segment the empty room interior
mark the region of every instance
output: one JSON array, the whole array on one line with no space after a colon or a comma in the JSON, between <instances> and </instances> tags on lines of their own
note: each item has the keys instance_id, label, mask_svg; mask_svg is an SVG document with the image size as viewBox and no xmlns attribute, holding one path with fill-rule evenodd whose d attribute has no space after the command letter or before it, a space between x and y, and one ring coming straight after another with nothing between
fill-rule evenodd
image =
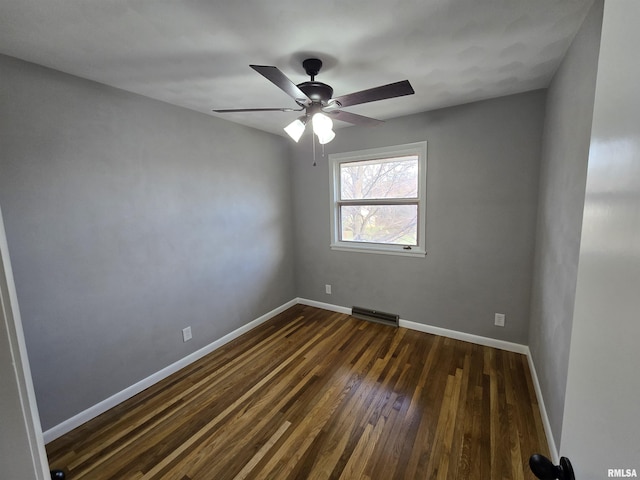
<instances>
[{"instance_id":1,"label":"empty room interior","mask_svg":"<svg viewBox=\"0 0 640 480\"><path fill-rule=\"evenodd\" d=\"M595 479L636 476L640 468L640 348L640 248L640 94L637 90L640 3L630 0L541 0L533 2L483 0L318 2L283 0L268 2L81 2L77 0L0 0L0 289L3 320L0 467L7 479L384 479Z\"/></svg>"}]
</instances>

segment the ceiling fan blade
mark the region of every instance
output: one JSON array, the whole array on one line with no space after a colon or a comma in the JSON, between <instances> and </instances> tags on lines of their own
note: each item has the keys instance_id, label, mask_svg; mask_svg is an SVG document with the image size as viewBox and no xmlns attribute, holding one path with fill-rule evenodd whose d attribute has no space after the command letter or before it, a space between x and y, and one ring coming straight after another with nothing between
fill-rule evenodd
<instances>
[{"instance_id":1,"label":"ceiling fan blade","mask_svg":"<svg viewBox=\"0 0 640 480\"><path fill-rule=\"evenodd\" d=\"M281 108L245 108L241 109L217 109L211 110L218 113L248 112L259 112L276 111L285 112L300 111L303 109Z\"/></svg>"},{"instance_id":2,"label":"ceiling fan blade","mask_svg":"<svg viewBox=\"0 0 640 480\"><path fill-rule=\"evenodd\" d=\"M384 123L383 121L369 117L364 116L348 112L337 110L329 112L325 112L335 119L351 123L355 125L370 126L375 126Z\"/></svg>"},{"instance_id":3,"label":"ceiling fan blade","mask_svg":"<svg viewBox=\"0 0 640 480\"><path fill-rule=\"evenodd\" d=\"M269 66L251 65L249 66L262 75L281 89L291 97L299 104L308 104L312 102L305 93L275 66Z\"/></svg>"},{"instance_id":4,"label":"ceiling fan blade","mask_svg":"<svg viewBox=\"0 0 640 480\"><path fill-rule=\"evenodd\" d=\"M415 93L411 85L407 79L402 81L365 90L341 96L334 99L342 107L355 105L392 98L413 94Z\"/></svg>"}]
</instances>

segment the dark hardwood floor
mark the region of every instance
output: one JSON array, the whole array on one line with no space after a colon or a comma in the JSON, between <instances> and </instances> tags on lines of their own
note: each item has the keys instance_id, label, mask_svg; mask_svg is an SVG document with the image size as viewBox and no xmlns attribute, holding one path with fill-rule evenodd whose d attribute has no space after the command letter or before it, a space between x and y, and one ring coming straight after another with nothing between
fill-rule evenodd
<instances>
[{"instance_id":1,"label":"dark hardwood floor","mask_svg":"<svg viewBox=\"0 0 640 480\"><path fill-rule=\"evenodd\" d=\"M299 304L120 405L47 445L51 468L65 469L68 480L135 479L217 480L222 479L479 479L534 479L527 466L529 456L536 452L549 454L526 356L414 331L372 323Z\"/></svg>"}]
</instances>

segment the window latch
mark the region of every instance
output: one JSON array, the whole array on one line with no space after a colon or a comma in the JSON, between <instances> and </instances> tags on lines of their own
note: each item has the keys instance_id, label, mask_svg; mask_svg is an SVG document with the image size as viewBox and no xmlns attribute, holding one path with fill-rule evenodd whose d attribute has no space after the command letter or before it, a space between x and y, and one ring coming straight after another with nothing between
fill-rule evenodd
<instances>
[{"instance_id":1,"label":"window latch","mask_svg":"<svg viewBox=\"0 0 640 480\"><path fill-rule=\"evenodd\" d=\"M408 246L404 246L403 249L406 250L410 250L412 249L411 246L407 245Z\"/></svg>"}]
</instances>

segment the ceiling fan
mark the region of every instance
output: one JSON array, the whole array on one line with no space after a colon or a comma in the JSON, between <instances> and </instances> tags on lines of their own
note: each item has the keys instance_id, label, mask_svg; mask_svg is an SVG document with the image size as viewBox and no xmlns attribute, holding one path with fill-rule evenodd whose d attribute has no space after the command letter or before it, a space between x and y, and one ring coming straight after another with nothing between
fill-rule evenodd
<instances>
[{"instance_id":1,"label":"ceiling fan","mask_svg":"<svg viewBox=\"0 0 640 480\"><path fill-rule=\"evenodd\" d=\"M339 120L358 125L376 125L384 122L376 119L340 110L340 108L376 101L408 95L415 93L409 81L405 80L360 91L332 98L333 88L327 84L315 80L322 66L322 61L316 58L310 58L301 62L305 71L312 79L296 85L275 66L249 65L252 68L293 98L300 108L253 108L231 109L217 109L212 111L219 113L272 111L290 112L295 111L304 111L306 113L284 128L288 135L297 143L304 132L307 122L312 122L314 132L317 136L320 144L325 144L331 141L334 137L332 117Z\"/></svg>"}]
</instances>

